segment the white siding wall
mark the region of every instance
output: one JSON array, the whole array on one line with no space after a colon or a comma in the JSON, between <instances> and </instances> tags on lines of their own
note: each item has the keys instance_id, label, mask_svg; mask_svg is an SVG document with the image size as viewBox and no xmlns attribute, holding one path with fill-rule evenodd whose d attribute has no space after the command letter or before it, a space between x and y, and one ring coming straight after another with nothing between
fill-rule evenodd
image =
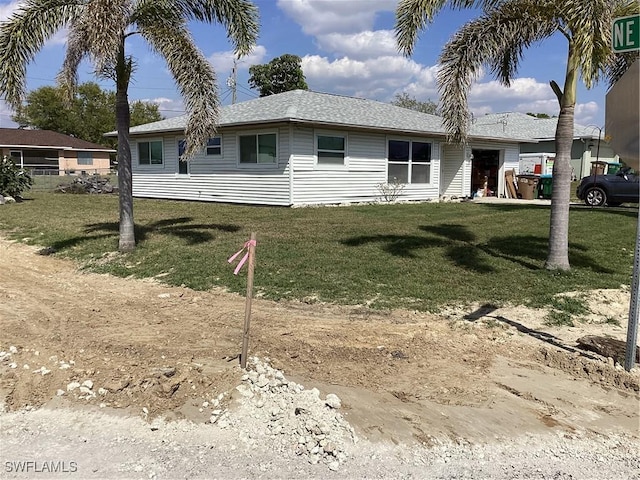
<instances>
[{"instance_id":1,"label":"white siding wall","mask_svg":"<svg viewBox=\"0 0 640 480\"><path fill-rule=\"evenodd\" d=\"M465 190L464 174L465 174L464 164L465 160L463 147L452 145L443 145L442 168L442 180L441 191L443 195L460 197L461 196L468 196L467 190Z\"/></svg>"},{"instance_id":2,"label":"white siding wall","mask_svg":"<svg viewBox=\"0 0 640 480\"><path fill-rule=\"evenodd\" d=\"M193 200L220 202L280 205L290 205L289 176L289 162L290 148L288 127L274 127L261 129L236 131L225 130L221 133L222 141L222 156L207 156L204 151L196 155L190 162L188 175L177 175L178 169L177 140L182 137L173 134L166 134L162 136L135 137L132 141L133 195L139 197ZM278 157L277 165L238 165L238 133L277 133L278 139L277 153ZM164 164L159 166L139 166L137 141L146 141L155 139L163 139Z\"/></svg>"},{"instance_id":3,"label":"white siding wall","mask_svg":"<svg viewBox=\"0 0 640 480\"><path fill-rule=\"evenodd\" d=\"M324 130L307 127L293 127L292 161L293 171L293 204L325 204L349 202L363 202L380 200L380 192L377 186L387 181L387 136L383 134ZM347 153L346 165L330 168L316 165L315 134L331 132L345 136ZM407 185L400 198L404 200L425 200L438 198L439 167L440 163L439 146L432 139L431 183L427 185ZM399 135L392 138L405 138Z\"/></svg>"}]
</instances>

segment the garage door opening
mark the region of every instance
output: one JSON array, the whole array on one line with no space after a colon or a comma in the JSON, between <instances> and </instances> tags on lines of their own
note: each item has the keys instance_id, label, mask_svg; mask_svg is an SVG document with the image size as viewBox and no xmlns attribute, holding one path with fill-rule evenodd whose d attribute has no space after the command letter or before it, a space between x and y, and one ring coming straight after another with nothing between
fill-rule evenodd
<instances>
[{"instance_id":1,"label":"garage door opening","mask_svg":"<svg viewBox=\"0 0 640 480\"><path fill-rule=\"evenodd\" d=\"M472 149L472 170L471 197L480 196L499 196L498 187L498 179L500 158L500 154L499 150L490 150Z\"/></svg>"}]
</instances>

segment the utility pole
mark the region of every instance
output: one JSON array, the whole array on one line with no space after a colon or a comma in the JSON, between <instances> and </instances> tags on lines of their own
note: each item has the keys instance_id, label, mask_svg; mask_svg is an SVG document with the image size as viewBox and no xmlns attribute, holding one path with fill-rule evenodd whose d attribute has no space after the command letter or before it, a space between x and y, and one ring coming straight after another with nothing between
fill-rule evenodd
<instances>
[{"instance_id":1,"label":"utility pole","mask_svg":"<svg viewBox=\"0 0 640 480\"><path fill-rule=\"evenodd\" d=\"M227 80L227 87L231 88L232 94L232 104L235 104L237 100L237 59L234 58L234 61L232 70L231 75Z\"/></svg>"}]
</instances>

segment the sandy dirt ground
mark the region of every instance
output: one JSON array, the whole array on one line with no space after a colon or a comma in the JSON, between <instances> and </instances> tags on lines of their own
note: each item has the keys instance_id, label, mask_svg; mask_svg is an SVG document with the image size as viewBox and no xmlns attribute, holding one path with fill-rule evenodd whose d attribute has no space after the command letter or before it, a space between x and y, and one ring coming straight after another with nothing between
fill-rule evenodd
<instances>
[{"instance_id":1,"label":"sandy dirt ground","mask_svg":"<svg viewBox=\"0 0 640 480\"><path fill-rule=\"evenodd\" d=\"M478 445L497 440L516 443L526 437L623 439L631 450L638 447L640 370L625 372L615 360L577 349L575 339L585 335L604 335L625 341L629 293L622 289L589 292L592 314L574 327L550 327L543 324L546 312L517 306L495 309L479 307L451 308L438 315L409 311L379 312L362 307L255 301L253 307L250 354L268 359L290 379L342 398L341 412L361 439L382 448L437 448L441 444ZM0 239L0 370L0 397L5 409L0 415L0 434L6 440L18 430L17 425L50 421L64 425L83 411L95 417L89 423L109 421L110 428L134 429L131 418L140 426L163 418L168 429L208 428L212 410L221 406L232 409L243 372L238 366L245 298L220 291L200 292L162 285L159 281L126 279L80 272L73 263L55 257L38 255L36 248ZM192 433L185 433L183 448L195 441ZM129 471L141 478L155 478L146 471ZM33 446L21 440L23 451L34 455ZM16 452L0 452L2 462ZM66 441L72 446L76 440L70 435ZM218 397L221 405L208 404ZM280 470L284 477L295 472ZM0 475L11 473L4 467Z\"/></svg>"}]
</instances>

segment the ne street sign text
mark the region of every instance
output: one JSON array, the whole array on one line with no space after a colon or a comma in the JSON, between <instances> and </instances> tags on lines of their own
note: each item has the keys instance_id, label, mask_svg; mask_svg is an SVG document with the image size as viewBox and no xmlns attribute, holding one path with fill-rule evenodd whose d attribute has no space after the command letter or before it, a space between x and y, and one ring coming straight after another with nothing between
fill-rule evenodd
<instances>
[{"instance_id":1,"label":"ne street sign text","mask_svg":"<svg viewBox=\"0 0 640 480\"><path fill-rule=\"evenodd\" d=\"M640 15L631 15L633 16L622 17L614 19L612 26L612 35L613 51L618 53L636 50L640 50Z\"/></svg>"}]
</instances>

